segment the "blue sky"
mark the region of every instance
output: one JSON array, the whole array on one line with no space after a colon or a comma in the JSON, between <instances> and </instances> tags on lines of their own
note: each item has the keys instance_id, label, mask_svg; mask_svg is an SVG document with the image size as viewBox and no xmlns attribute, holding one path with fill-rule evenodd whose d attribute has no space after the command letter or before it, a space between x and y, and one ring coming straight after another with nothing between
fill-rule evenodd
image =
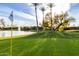
<instances>
[{"instance_id":1,"label":"blue sky","mask_svg":"<svg viewBox=\"0 0 79 59\"><path fill-rule=\"evenodd\" d=\"M29 5L24 3L0 3L0 16L1 18L4 18L7 24L9 24L10 23L10 20L8 18L9 17L10 13L13 10L14 11L14 24L18 24L18 25L26 25L26 26L32 26L32 25L36 25L36 22L35 22L35 16L34 16L34 7L32 5ZM53 11L60 13L62 10L67 11L70 13L70 15L76 18L76 22L74 22L72 23L72 26L74 23L75 25L79 26L79 4L78 3L68 4L65 5L65 4L55 4L58 5L57 7L54 8L56 10L53 10ZM39 20L39 23L42 22L42 14L41 14L41 11L38 10L38 17L39 19L38 20ZM60 5L60 6L59 6ZM62 5L63 5L63 6ZM59 10L59 11L58 11ZM47 11L46 12L47 12Z\"/></svg>"},{"instance_id":2,"label":"blue sky","mask_svg":"<svg viewBox=\"0 0 79 59\"><path fill-rule=\"evenodd\" d=\"M9 15L12 10L14 11L14 23L17 23L21 25L22 24L26 25L24 24L28 25L33 25L31 24L35 25L35 20L29 17L34 17L34 12L33 14L34 11L31 7L30 5L30 7L26 4L20 3L16 4L18 3L0 3L0 16L5 17L9 18L8 17ZM24 16L23 17L23 15L24 15ZM9 22L10 22L10 21L9 20ZM7 23L8 23L8 22L7 21Z\"/></svg>"},{"instance_id":3,"label":"blue sky","mask_svg":"<svg viewBox=\"0 0 79 59\"><path fill-rule=\"evenodd\" d=\"M71 4L71 7L69 11L70 13L76 20L77 21L73 22L74 25L78 25L79 27L79 3L75 3Z\"/></svg>"}]
</instances>

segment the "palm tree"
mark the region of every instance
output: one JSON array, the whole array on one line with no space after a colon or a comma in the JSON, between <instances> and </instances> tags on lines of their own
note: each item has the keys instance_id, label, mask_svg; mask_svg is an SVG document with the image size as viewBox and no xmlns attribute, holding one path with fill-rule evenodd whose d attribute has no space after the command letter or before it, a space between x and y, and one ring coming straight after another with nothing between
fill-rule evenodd
<instances>
[{"instance_id":1,"label":"palm tree","mask_svg":"<svg viewBox=\"0 0 79 59\"><path fill-rule=\"evenodd\" d=\"M4 28L5 26L5 24L4 19L1 19L1 23L3 26Z\"/></svg>"},{"instance_id":2,"label":"palm tree","mask_svg":"<svg viewBox=\"0 0 79 59\"><path fill-rule=\"evenodd\" d=\"M44 23L44 13L45 9L46 8L42 7L39 9L42 11L43 17L43 25Z\"/></svg>"},{"instance_id":3,"label":"palm tree","mask_svg":"<svg viewBox=\"0 0 79 59\"><path fill-rule=\"evenodd\" d=\"M54 29L53 27L52 29L52 24L53 26L52 21L52 7L54 7L54 4L53 3L49 3L48 6L50 9L50 15L51 13L50 18L51 25L50 29L51 27L51 33Z\"/></svg>"},{"instance_id":4,"label":"palm tree","mask_svg":"<svg viewBox=\"0 0 79 59\"><path fill-rule=\"evenodd\" d=\"M32 3L35 8L35 13L36 19L37 29L37 33L39 31L38 27L38 23L37 12L37 6L40 4L36 3Z\"/></svg>"}]
</instances>

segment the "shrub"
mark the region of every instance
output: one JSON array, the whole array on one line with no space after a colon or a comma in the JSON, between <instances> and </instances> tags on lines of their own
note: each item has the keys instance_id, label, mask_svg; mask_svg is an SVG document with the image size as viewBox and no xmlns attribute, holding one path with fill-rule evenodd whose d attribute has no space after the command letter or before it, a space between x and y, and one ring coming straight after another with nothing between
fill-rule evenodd
<instances>
[{"instance_id":1,"label":"shrub","mask_svg":"<svg viewBox=\"0 0 79 59\"><path fill-rule=\"evenodd\" d=\"M58 31L63 32L64 31L64 27L65 26L61 25L58 30Z\"/></svg>"}]
</instances>

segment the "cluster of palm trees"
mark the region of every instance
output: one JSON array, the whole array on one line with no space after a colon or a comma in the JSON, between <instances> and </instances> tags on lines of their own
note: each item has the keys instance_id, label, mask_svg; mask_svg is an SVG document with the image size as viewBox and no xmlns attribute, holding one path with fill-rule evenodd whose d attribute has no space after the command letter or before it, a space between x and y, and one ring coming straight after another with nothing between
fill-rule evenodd
<instances>
[{"instance_id":1,"label":"cluster of palm trees","mask_svg":"<svg viewBox=\"0 0 79 59\"><path fill-rule=\"evenodd\" d=\"M0 23L4 28L5 26L5 24L4 19L0 19Z\"/></svg>"},{"instance_id":2,"label":"cluster of palm trees","mask_svg":"<svg viewBox=\"0 0 79 59\"><path fill-rule=\"evenodd\" d=\"M32 3L35 8L35 13L36 19L37 29L37 33L39 31L38 27L39 29L38 24L37 12L37 8L40 4L42 7L39 9L42 11L43 17L43 23L44 21L44 14L45 10L46 10L44 6L41 5L43 4L39 3ZM52 24L53 26L52 21L52 7L56 6L52 3L50 3L46 5L50 8L51 17L50 15L51 28L50 26L51 32L54 30Z\"/></svg>"}]
</instances>

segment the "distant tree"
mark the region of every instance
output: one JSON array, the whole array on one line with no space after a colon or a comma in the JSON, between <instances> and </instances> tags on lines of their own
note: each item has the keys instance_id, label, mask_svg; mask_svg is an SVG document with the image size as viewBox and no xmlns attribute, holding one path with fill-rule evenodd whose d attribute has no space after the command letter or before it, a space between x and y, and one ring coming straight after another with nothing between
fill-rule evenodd
<instances>
[{"instance_id":1,"label":"distant tree","mask_svg":"<svg viewBox=\"0 0 79 59\"><path fill-rule=\"evenodd\" d=\"M42 22L43 29L44 31L44 15L45 7L41 7L40 10L42 11L43 19L43 24Z\"/></svg>"},{"instance_id":2,"label":"distant tree","mask_svg":"<svg viewBox=\"0 0 79 59\"><path fill-rule=\"evenodd\" d=\"M5 24L4 19L1 19L0 21L3 26L4 28L5 26Z\"/></svg>"},{"instance_id":3,"label":"distant tree","mask_svg":"<svg viewBox=\"0 0 79 59\"><path fill-rule=\"evenodd\" d=\"M58 20L57 26L53 29L58 30L59 30L62 25L62 27L63 31L65 27L66 29L69 25L69 22L75 21L75 18L71 17L70 18L67 12L66 12L64 13L63 13L57 16L57 19L54 20Z\"/></svg>"},{"instance_id":4,"label":"distant tree","mask_svg":"<svg viewBox=\"0 0 79 59\"><path fill-rule=\"evenodd\" d=\"M66 12L64 13L62 13L58 15L59 14L53 15L55 16L51 18L53 18L53 27L55 31L63 31L65 27L66 29L68 27L70 22L75 21L75 18L71 17L68 16L70 15ZM47 13L45 16L45 21L48 21L45 23L49 23L47 24L49 28L51 24L49 20L50 18L49 19L50 13ZM44 26L45 26L45 25L44 24Z\"/></svg>"},{"instance_id":5,"label":"distant tree","mask_svg":"<svg viewBox=\"0 0 79 59\"><path fill-rule=\"evenodd\" d=\"M75 18L73 17L69 17L69 21L71 22L75 22Z\"/></svg>"},{"instance_id":6,"label":"distant tree","mask_svg":"<svg viewBox=\"0 0 79 59\"><path fill-rule=\"evenodd\" d=\"M50 9L50 19L51 25L50 29L51 27L51 33L54 29L52 25L52 7L56 6L52 3L48 3L50 4L47 4Z\"/></svg>"},{"instance_id":7,"label":"distant tree","mask_svg":"<svg viewBox=\"0 0 79 59\"><path fill-rule=\"evenodd\" d=\"M35 14L36 18L37 28L37 33L39 31L38 27L38 23L37 12L37 6L40 4L38 3L32 3L35 8Z\"/></svg>"}]
</instances>

